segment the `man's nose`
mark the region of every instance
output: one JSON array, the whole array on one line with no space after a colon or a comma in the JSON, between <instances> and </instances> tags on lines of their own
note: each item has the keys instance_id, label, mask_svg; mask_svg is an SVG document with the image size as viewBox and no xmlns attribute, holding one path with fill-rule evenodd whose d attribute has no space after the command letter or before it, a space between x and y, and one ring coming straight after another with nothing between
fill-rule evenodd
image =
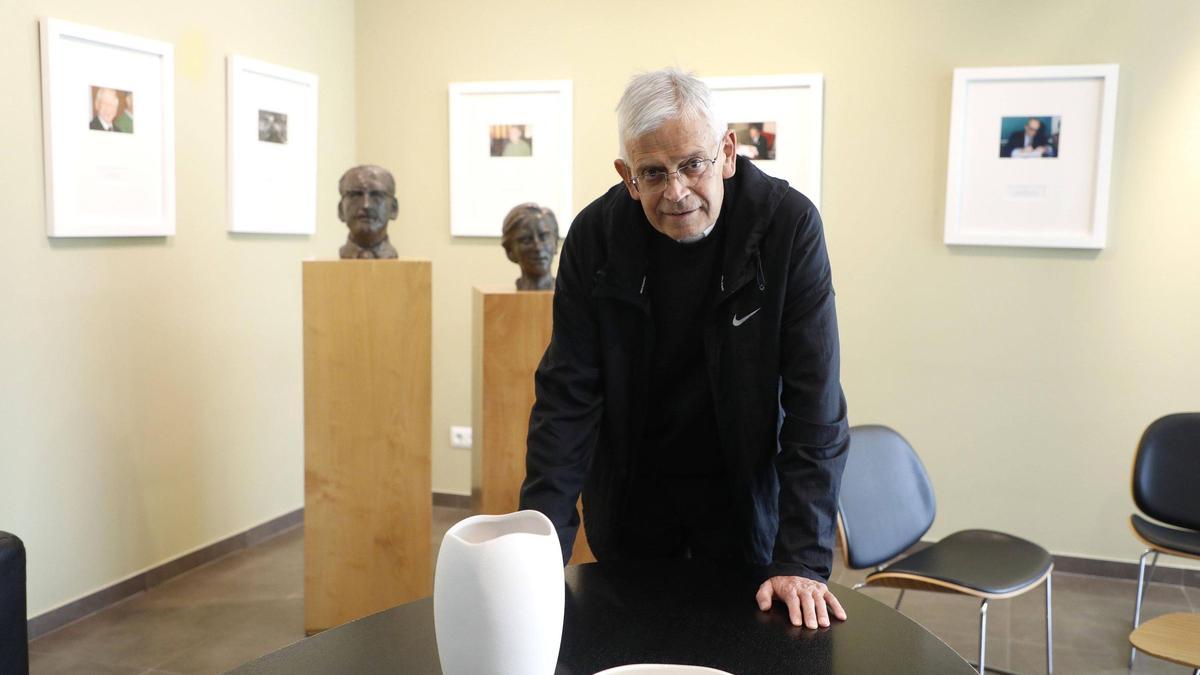
<instances>
[{"instance_id":1,"label":"man's nose","mask_svg":"<svg viewBox=\"0 0 1200 675\"><path fill-rule=\"evenodd\" d=\"M669 200L675 202L681 201L690 192L690 188L686 179L681 172L676 172L666 176L667 183L662 195Z\"/></svg>"}]
</instances>

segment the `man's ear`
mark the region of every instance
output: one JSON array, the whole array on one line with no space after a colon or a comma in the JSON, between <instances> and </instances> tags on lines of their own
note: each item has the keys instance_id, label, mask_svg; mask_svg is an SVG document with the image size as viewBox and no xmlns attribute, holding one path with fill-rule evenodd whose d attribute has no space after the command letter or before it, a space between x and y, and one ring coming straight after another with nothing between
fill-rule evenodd
<instances>
[{"instance_id":1,"label":"man's ear","mask_svg":"<svg viewBox=\"0 0 1200 675\"><path fill-rule=\"evenodd\" d=\"M392 197L389 212L389 220L395 220L398 216L398 200L396 197Z\"/></svg>"},{"instance_id":2,"label":"man's ear","mask_svg":"<svg viewBox=\"0 0 1200 675\"><path fill-rule=\"evenodd\" d=\"M723 138L721 151L722 155L722 178L727 179L732 178L736 172L736 150L737 144L735 131L729 129Z\"/></svg>"},{"instance_id":3,"label":"man's ear","mask_svg":"<svg viewBox=\"0 0 1200 675\"><path fill-rule=\"evenodd\" d=\"M337 211L339 220L344 223L348 221L347 220L344 211L343 202L340 198L337 207Z\"/></svg>"},{"instance_id":4,"label":"man's ear","mask_svg":"<svg viewBox=\"0 0 1200 675\"><path fill-rule=\"evenodd\" d=\"M620 176L631 198L637 201L641 201L631 180L632 174L630 169L626 163L619 158L614 161L614 167Z\"/></svg>"}]
</instances>

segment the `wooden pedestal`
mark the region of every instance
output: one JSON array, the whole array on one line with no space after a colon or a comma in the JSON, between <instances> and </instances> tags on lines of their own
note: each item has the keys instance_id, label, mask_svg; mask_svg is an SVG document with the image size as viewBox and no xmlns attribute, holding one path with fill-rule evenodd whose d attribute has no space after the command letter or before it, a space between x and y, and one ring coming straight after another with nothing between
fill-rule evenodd
<instances>
[{"instance_id":1,"label":"wooden pedestal","mask_svg":"<svg viewBox=\"0 0 1200 675\"><path fill-rule=\"evenodd\" d=\"M308 635L432 593L430 421L431 417L431 265L429 261L347 260L303 262L304 385L305 397L305 628Z\"/></svg>"},{"instance_id":2,"label":"wooden pedestal","mask_svg":"<svg viewBox=\"0 0 1200 675\"><path fill-rule=\"evenodd\" d=\"M487 514L509 513L518 509L520 487L525 475L526 440L530 413L535 399L534 373L551 338L553 291L516 291L509 288L475 287L473 297L473 446L472 501L477 512ZM571 558L572 564L596 560L587 545L586 536L581 526Z\"/></svg>"}]
</instances>

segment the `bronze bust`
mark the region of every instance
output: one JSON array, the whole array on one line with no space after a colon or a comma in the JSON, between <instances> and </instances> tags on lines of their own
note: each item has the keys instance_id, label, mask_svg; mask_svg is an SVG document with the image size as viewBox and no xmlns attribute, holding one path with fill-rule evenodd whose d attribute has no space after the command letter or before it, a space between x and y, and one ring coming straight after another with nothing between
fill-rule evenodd
<instances>
[{"instance_id":1,"label":"bronze bust","mask_svg":"<svg viewBox=\"0 0 1200 675\"><path fill-rule=\"evenodd\" d=\"M552 211L535 203L523 203L513 208L504 219L501 242L509 260L520 265L521 275L516 281L516 290L553 290L555 278L550 273L553 259L557 251L558 239L558 227L556 219Z\"/></svg>"},{"instance_id":2,"label":"bronze bust","mask_svg":"<svg viewBox=\"0 0 1200 675\"><path fill-rule=\"evenodd\" d=\"M388 239L387 228L388 222L398 217L398 202L395 196L395 181L389 170L373 165L360 165L347 170L339 181L339 190L341 197L338 207L338 218L347 225L349 231L347 241L339 250L340 259L398 258L397 252Z\"/></svg>"}]
</instances>

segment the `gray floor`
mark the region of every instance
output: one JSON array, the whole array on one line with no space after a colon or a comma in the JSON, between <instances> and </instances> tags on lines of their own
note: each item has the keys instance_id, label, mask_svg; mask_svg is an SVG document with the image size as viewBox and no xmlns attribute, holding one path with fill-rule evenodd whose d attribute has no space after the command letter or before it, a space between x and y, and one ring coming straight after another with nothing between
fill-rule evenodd
<instances>
[{"instance_id":1,"label":"gray floor","mask_svg":"<svg viewBox=\"0 0 1200 675\"><path fill-rule=\"evenodd\" d=\"M34 641L30 644L32 673L218 673L303 638L303 562L302 529L296 528L253 548L231 554ZM1124 673L1128 653L1127 640L1135 590L1134 582L1062 573L1054 575L1055 672L1060 673ZM989 665L1022 673L1045 672L1044 594L1040 589L1015 599L994 602L989 607L987 661ZM968 598L944 594L907 592L900 610L936 634L972 661L978 650L978 603ZM1200 611L1200 588L1152 584L1143 610L1146 618L1172 611ZM458 509L434 507L434 551L446 528L469 513ZM1139 655L1135 673L1191 673L1190 669ZM841 568L839 560L833 580L848 586L862 579L863 573ZM882 589L865 592L890 605L895 601L897 591Z\"/></svg>"}]
</instances>

